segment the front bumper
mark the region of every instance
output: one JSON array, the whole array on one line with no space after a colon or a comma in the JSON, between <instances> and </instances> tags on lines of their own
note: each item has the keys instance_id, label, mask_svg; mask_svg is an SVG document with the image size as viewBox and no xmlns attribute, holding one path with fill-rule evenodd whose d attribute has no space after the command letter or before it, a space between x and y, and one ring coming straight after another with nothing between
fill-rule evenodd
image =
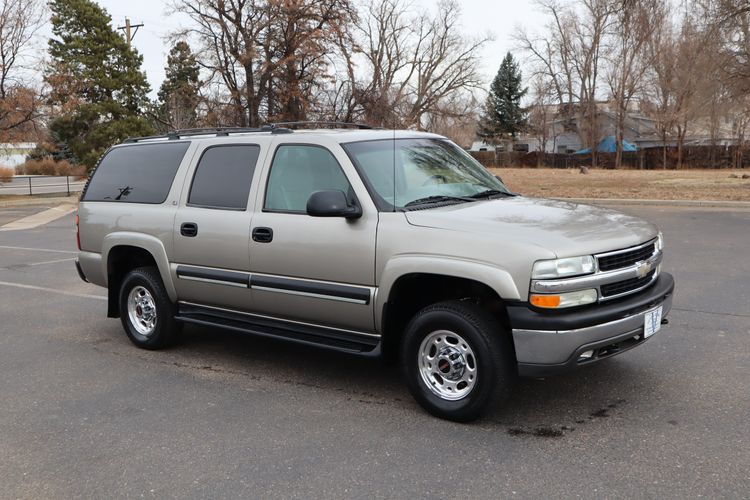
<instances>
[{"instance_id":1,"label":"front bumper","mask_svg":"<svg viewBox=\"0 0 750 500\"><path fill-rule=\"evenodd\" d=\"M644 342L644 317L647 312L662 305L662 319L666 317L671 308L674 289L673 276L663 272L649 288L626 299L563 313L557 311L551 312L534 310L526 305L510 305L508 309L515 347L519 375L535 377L544 376L564 371L621 353ZM595 354L589 358L580 360L581 354L590 350Z\"/></svg>"}]
</instances>

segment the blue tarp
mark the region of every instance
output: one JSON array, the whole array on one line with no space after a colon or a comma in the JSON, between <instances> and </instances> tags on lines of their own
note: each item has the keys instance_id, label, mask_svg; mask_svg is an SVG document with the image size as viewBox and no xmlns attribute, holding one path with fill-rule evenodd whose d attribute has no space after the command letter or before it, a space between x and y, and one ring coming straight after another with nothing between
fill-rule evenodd
<instances>
[{"instance_id":1,"label":"blue tarp","mask_svg":"<svg viewBox=\"0 0 750 500\"><path fill-rule=\"evenodd\" d=\"M615 136L611 135L606 137L598 144L597 148L597 152L612 153L616 152L616 140ZM623 140L622 148L623 152L633 152L637 151L637 147L633 144L627 141L628 140ZM591 148L587 148L575 152L574 154L591 154Z\"/></svg>"}]
</instances>

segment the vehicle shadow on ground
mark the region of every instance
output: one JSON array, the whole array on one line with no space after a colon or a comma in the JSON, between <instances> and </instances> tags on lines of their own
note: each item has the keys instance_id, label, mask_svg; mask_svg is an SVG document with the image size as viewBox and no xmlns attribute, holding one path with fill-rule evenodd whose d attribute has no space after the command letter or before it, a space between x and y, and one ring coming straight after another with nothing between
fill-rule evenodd
<instances>
[{"instance_id":1,"label":"vehicle shadow on ground","mask_svg":"<svg viewBox=\"0 0 750 500\"><path fill-rule=\"evenodd\" d=\"M204 327L188 325L184 331L182 344L171 351L186 366L232 376L249 377L254 380L263 379L276 383L301 386L346 394L355 401L385 405L405 411L424 413L412 399L401 380L398 366L385 364L382 360L362 357L270 339ZM510 435L527 437L556 438L604 421L610 417L627 418L629 397L659 388L646 386L650 377L639 370L633 361L621 358L611 360L570 373L544 379L518 379L507 403L491 410L487 416L474 425L500 427Z\"/></svg>"}]
</instances>

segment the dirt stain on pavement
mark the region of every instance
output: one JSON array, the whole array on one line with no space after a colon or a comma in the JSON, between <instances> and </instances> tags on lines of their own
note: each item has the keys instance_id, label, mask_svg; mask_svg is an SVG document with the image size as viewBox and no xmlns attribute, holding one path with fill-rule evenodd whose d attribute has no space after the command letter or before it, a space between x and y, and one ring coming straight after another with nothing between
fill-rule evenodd
<instances>
[{"instance_id":1,"label":"dirt stain on pavement","mask_svg":"<svg viewBox=\"0 0 750 500\"><path fill-rule=\"evenodd\" d=\"M543 426L530 429L526 429L518 427L508 428L507 433L512 436L529 436L545 438L558 438L563 437L566 431L571 431L576 430L572 427L562 426L558 428Z\"/></svg>"}]
</instances>

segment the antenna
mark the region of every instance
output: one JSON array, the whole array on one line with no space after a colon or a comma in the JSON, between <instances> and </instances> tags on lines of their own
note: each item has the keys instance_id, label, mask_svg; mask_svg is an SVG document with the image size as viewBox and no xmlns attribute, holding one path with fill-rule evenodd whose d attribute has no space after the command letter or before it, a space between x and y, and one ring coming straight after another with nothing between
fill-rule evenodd
<instances>
[{"instance_id":1,"label":"antenna","mask_svg":"<svg viewBox=\"0 0 750 500\"><path fill-rule=\"evenodd\" d=\"M393 211L396 212L396 118L394 113L392 124L393 138L392 143L393 157L392 161L393 165L393 180L392 178L393 186Z\"/></svg>"}]
</instances>

